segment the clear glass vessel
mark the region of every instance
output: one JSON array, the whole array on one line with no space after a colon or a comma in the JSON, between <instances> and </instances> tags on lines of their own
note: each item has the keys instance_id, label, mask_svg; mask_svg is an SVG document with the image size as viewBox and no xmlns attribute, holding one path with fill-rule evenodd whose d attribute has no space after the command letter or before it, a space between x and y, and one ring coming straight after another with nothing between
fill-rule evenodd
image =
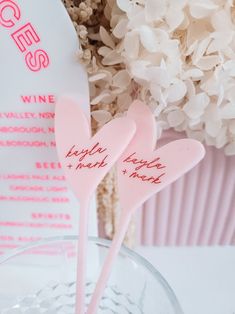
<instances>
[{"instance_id":1,"label":"clear glass vessel","mask_svg":"<svg viewBox=\"0 0 235 314\"><path fill-rule=\"evenodd\" d=\"M23 248L16 249L13 254L0 258L0 314L37 314L41 313L50 314L74 314L76 266L77 246L77 237L73 236L50 238ZM114 265L109 281L102 299L98 313L111 314L182 314L182 311L174 293L168 284L158 271L146 260L134 252L123 246ZM91 297L104 260L107 254L111 241L95 238L89 238L88 250L86 296L86 304L88 304Z\"/></svg>"}]
</instances>

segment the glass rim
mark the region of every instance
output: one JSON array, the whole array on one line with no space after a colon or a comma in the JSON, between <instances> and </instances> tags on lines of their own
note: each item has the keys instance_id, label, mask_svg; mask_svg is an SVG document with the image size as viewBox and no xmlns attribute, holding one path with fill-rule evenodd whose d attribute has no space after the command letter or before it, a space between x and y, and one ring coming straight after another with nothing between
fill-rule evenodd
<instances>
[{"instance_id":1,"label":"glass rim","mask_svg":"<svg viewBox=\"0 0 235 314\"><path fill-rule=\"evenodd\" d=\"M170 301L176 310L178 314L184 314L178 300L173 290L167 281L155 267L147 260L142 256L136 252L128 248L124 245L122 245L121 249L119 254L123 253L138 264L145 268L148 272L152 274L155 279L162 285ZM32 242L28 244L14 249L0 257L0 267L9 260L14 257L30 249L55 242L64 241L74 241L78 239L78 236L74 235L64 235L66 236L61 236L47 237L40 240ZM108 247L110 247L112 241L107 239L102 238L93 236L89 236L88 241L92 243Z\"/></svg>"}]
</instances>

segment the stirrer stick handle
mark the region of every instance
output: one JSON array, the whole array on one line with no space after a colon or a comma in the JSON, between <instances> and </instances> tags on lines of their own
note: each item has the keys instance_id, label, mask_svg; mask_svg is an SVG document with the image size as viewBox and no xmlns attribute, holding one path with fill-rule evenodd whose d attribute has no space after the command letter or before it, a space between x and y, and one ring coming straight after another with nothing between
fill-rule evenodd
<instances>
[{"instance_id":1,"label":"stirrer stick handle","mask_svg":"<svg viewBox=\"0 0 235 314\"><path fill-rule=\"evenodd\" d=\"M110 248L102 269L101 274L96 285L96 287L92 297L91 302L88 308L87 314L94 314L97 312L99 305L100 301L102 297L108 280L114 263L117 256L120 250L123 241L125 237L126 232L131 219L131 214L129 213L122 213L120 218L119 225L118 229L115 235Z\"/></svg>"},{"instance_id":2,"label":"stirrer stick handle","mask_svg":"<svg viewBox=\"0 0 235 314\"><path fill-rule=\"evenodd\" d=\"M76 314L85 314L85 297L86 277L86 273L87 251L88 229L89 204L89 200L80 200L79 228L78 247L77 275L76 286Z\"/></svg>"}]
</instances>

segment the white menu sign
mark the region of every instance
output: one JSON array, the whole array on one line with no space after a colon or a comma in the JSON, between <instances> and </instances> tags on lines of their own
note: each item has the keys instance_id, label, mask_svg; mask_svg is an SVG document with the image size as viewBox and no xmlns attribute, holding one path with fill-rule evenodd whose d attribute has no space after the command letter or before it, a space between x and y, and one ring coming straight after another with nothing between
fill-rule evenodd
<instances>
[{"instance_id":1,"label":"white menu sign","mask_svg":"<svg viewBox=\"0 0 235 314\"><path fill-rule=\"evenodd\" d=\"M0 169L0 255L8 250L43 237L78 233L78 202L68 188L67 184L57 157L54 134L54 107L56 99L63 94L74 95L89 116L89 97L87 76L85 70L78 62L77 53L79 46L76 33L61 0L0 0L0 7ZM90 234L96 234L96 221L95 206L93 201L91 213Z\"/></svg>"}]
</instances>

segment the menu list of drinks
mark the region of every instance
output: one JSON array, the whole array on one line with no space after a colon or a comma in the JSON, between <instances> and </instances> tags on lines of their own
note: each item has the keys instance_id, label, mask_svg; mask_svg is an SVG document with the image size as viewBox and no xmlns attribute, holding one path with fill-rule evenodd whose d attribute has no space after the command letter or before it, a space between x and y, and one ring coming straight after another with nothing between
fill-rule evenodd
<instances>
[{"instance_id":1,"label":"menu list of drinks","mask_svg":"<svg viewBox=\"0 0 235 314\"><path fill-rule=\"evenodd\" d=\"M59 96L65 94L76 98L89 117L89 96L87 78L84 68L79 64L76 54L79 47L77 36L68 15L60 0L49 1L45 0L2 0L0 4L0 65L1 69L0 80L0 255L11 249L40 239L49 236L78 234L78 212L79 204L67 185L57 156L54 132L54 111L55 103ZM93 200L89 228L91 234L96 234L96 224L95 204Z\"/></svg>"}]
</instances>

